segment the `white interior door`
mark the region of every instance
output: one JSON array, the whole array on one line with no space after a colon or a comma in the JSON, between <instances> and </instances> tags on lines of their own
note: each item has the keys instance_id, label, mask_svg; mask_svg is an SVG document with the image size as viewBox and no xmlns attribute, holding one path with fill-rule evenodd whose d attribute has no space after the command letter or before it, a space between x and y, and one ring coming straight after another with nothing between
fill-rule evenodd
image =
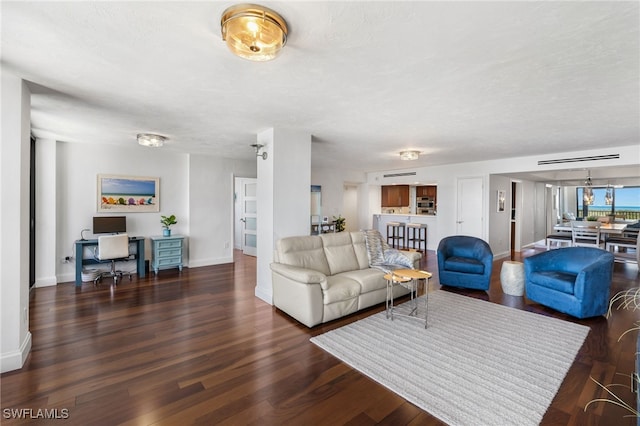
<instances>
[{"instance_id":1,"label":"white interior door","mask_svg":"<svg viewBox=\"0 0 640 426\"><path fill-rule=\"evenodd\" d=\"M243 178L241 181L241 189L240 193L241 201L241 214L240 221L242 248L243 253L248 255L257 256L257 179L253 178Z\"/></svg>"},{"instance_id":2,"label":"white interior door","mask_svg":"<svg viewBox=\"0 0 640 426\"><path fill-rule=\"evenodd\" d=\"M483 180L481 176L476 178L463 178L458 180L457 197L457 235L463 235L474 236L479 238L483 238L483 213L484 209L483 196Z\"/></svg>"}]
</instances>

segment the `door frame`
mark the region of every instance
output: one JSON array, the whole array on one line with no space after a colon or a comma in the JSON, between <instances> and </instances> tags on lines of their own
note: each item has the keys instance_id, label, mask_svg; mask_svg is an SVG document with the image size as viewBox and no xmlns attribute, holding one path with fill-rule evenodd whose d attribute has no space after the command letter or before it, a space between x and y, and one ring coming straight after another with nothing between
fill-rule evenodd
<instances>
[{"instance_id":1,"label":"door frame","mask_svg":"<svg viewBox=\"0 0 640 426\"><path fill-rule=\"evenodd\" d=\"M244 253L244 232L243 234L244 226L244 204L243 187L248 180L257 184L257 178L241 177L234 177L234 228L233 232L234 238L234 249L242 250ZM257 257L257 251L255 254L251 253L246 253ZM256 214L256 221L257 219L257 212Z\"/></svg>"}]
</instances>

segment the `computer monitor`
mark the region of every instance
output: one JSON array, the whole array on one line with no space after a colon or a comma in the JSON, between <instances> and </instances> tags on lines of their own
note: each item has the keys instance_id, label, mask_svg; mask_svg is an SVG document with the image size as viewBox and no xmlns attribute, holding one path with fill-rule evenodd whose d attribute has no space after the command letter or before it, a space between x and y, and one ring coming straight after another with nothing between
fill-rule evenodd
<instances>
[{"instance_id":1,"label":"computer monitor","mask_svg":"<svg viewBox=\"0 0 640 426\"><path fill-rule=\"evenodd\" d=\"M126 233L126 216L93 216L93 234L120 233Z\"/></svg>"}]
</instances>

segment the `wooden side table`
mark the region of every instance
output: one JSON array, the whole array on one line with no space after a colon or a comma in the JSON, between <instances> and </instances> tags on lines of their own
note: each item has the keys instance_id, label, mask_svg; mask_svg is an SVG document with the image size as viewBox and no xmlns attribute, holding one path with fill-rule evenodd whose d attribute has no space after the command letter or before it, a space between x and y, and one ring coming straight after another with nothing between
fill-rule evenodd
<instances>
[{"instance_id":1,"label":"wooden side table","mask_svg":"<svg viewBox=\"0 0 640 426\"><path fill-rule=\"evenodd\" d=\"M424 283L425 301L424 323L426 330L428 323L428 281L432 274L426 271L409 269L401 269L392 271L384 276L387 281L387 318L393 319L394 315L403 316L423 320L418 315L418 301L417 303L419 285L422 281ZM410 290L411 303L413 303L411 310L408 314L394 313L393 285L402 285Z\"/></svg>"}]
</instances>

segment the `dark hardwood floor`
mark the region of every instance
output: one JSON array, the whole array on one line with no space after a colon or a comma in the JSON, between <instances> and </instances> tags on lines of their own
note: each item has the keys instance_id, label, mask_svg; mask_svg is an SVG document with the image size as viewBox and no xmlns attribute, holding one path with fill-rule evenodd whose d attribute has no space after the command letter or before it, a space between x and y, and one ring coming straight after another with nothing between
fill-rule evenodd
<instances>
[{"instance_id":1,"label":"dark hardwood floor","mask_svg":"<svg viewBox=\"0 0 640 426\"><path fill-rule=\"evenodd\" d=\"M106 282L96 289L90 282L77 289L72 282L31 291L30 328L34 339L31 353L23 369L1 375L2 424L145 425L225 424L296 425L359 425L386 424L437 425L442 423L308 342L310 337L349 323L384 309L378 306L328 324L309 329L255 297L255 259L237 253L234 264L162 272L113 287ZM616 382L627 385L634 366L636 331L617 341L619 336L639 319L640 312L618 311L608 320L604 317L579 321L514 296L503 295L499 280L501 262L496 260L490 292L446 290L590 326L591 331L544 418L543 425L635 425L624 410L609 403L599 403L583 409L588 400L605 395L589 376L605 384ZM612 292L640 285L637 266L616 264ZM69 418L58 420L10 420L10 410L29 409L36 415L39 409L58 409L58 414ZM430 251L422 267L434 272L431 289L438 288L435 254ZM631 404L635 397L624 387L613 388ZM518 259L532 254L534 249L516 255Z\"/></svg>"}]
</instances>

